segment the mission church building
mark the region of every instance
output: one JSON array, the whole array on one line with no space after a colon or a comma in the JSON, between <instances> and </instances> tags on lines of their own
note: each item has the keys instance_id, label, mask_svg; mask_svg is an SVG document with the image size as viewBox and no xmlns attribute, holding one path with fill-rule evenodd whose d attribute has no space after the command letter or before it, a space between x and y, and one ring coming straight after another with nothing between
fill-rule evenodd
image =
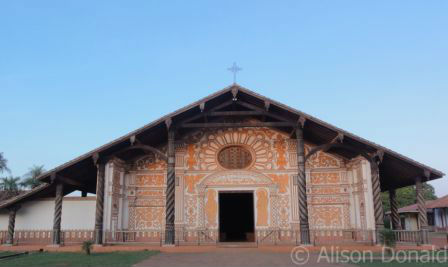
<instances>
[{"instance_id":1,"label":"mission church building","mask_svg":"<svg viewBox=\"0 0 448 267\"><path fill-rule=\"evenodd\" d=\"M390 191L391 216L394 229L401 229L395 194L395 189L416 184L417 192L420 231L426 232L427 222L421 183L443 177L443 173L376 144L368 141L297 110L255 93L234 83L228 87L47 172L39 178L44 183L32 190L1 203L0 225L2 242L7 244L44 243L58 245L91 240L98 244L130 242L153 243L171 245L235 242L279 243L354 242L374 243L378 241L378 230L383 228L384 213L382 205L381 191ZM83 197L63 196L80 190Z\"/></svg>"}]
</instances>

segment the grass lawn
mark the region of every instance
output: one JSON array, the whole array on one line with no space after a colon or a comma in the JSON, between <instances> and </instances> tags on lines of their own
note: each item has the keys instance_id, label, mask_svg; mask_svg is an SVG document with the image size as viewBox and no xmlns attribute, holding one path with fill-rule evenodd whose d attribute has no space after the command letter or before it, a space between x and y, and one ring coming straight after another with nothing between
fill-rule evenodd
<instances>
[{"instance_id":1,"label":"grass lawn","mask_svg":"<svg viewBox=\"0 0 448 267\"><path fill-rule=\"evenodd\" d=\"M99 266L103 267L107 266L116 267L122 267L131 266L149 257L158 253L157 251L131 251L127 252L119 252L97 253L93 253L89 256L83 253L65 252L37 252L13 258L0 260L0 266L6 266L10 267L19 266L27 267L31 266L36 267L42 267L47 266L56 267L61 266L68 267L77 266L82 267L94 267Z\"/></svg>"}]
</instances>

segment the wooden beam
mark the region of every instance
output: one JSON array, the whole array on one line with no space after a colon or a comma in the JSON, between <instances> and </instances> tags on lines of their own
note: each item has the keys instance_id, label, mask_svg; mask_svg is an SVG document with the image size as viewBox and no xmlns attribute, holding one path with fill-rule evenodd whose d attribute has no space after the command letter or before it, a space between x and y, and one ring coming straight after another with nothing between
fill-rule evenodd
<instances>
[{"instance_id":1,"label":"wooden beam","mask_svg":"<svg viewBox=\"0 0 448 267\"><path fill-rule=\"evenodd\" d=\"M55 197L54 213L53 228L53 245L60 245L61 243L61 229L62 213L62 209L64 190L64 184L62 183L58 183L57 182L55 192L56 190Z\"/></svg>"},{"instance_id":2,"label":"wooden beam","mask_svg":"<svg viewBox=\"0 0 448 267\"><path fill-rule=\"evenodd\" d=\"M201 113L184 120L180 122L180 124L190 122L196 120L200 118L208 115L212 112L228 106L235 102L231 100L224 102L221 104L217 106L216 106L209 110L204 112L202 110Z\"/></svg>"},{"instance_id":3,"label":"wooden beam","mask_svg":"<svg viewBox=\"0 0 448 267\"><path fill-rule=\"evenodd\" d=\"M134 135L133 134L130 138L130 143L132 147L135 143L136 141L136 136Z\"/></svg>"},{"instance_id":4,"label":"wooden beam","mask_svg":"<svg viewBox=\"0 0 448 267\"><path fill-rule=\"evenodd\" d=\"M265 110L268 111L269 111L269 110L271 103L270 102L265 100L264 102Z\"/></svg>"},{"instance_id":5,"label":"wooden beam","mask_svg":"<svg viewBox=\"0 0 448 267\"><path fill-rule=\"evenodd\" d=\"M298 209L300 226L301 244L310 244L309 221L307 198L306 173L305 144L303 136L303 128L297 126L296 131L297 151L298 185L297 187L299 199L298 200Z\"/></svg>"},{"instance_id":6,"label":"wooden beam","mask_svg":"<svg viewBox=\"0 0 448 267\"><path fill-rule=\"evenodd\" d=\"M100 157L98 152L97 152L92 155L92 159L94 163L95 167L97 165Z\"/></svg>"},{"instance_id":7,"label":"wooden beam","mask_svg":"<svg viewBox=\"0 0 448 267\"><path fill-rule=\"evenodd\" d=\"M175 167L175 131L170 130L168 131L167 152L168 159L167 162L166 191L165 216L165 244L171 245L175 245L175 203L176 187L175 182L176 178Z\"/></svg>"},{"instance_id":8,"label":"wooden beam","mask_svg":"<svg viewBox=\"0 0 448 267\"><path fill-rule=\"evenodd\" d=\"M139 150L149 151L154 153L158 155L162 160L167 161L167 156L161 151L160 150L148 145L142 144L139 144L132 146L124 150L141 149Z\"/></svg>"},{"instance_id":9,"label":"wooden beam","mask_svg":"<svg viewBox=\"0 0 448 267\"><path fill-rule=\"evenodd\" d=\"M277 115L274 114L270 112L266 112L264 109L254 105L244 102L240 101L236 101L235 103L241 106L257 111L261 112L265 112L264 116L265 115L274 118L281 121L285 121L289 122L290 121L281 116Z\"/></svg>"},{"instance_id":10,"label":"wooden beam","mask_svg":"<svg viewBox=\"0 0 448 267\"><path fill-rule=\"evenodd\" d=\"M243 116L260 115L265 115L266 113L267 112L253 111L213 111L215 112L210 112L209 116Z\"/></svg>"},{"instance_id":11,"label":"wooden beam","mask_svg":"<svg viewBox=\"0 0 448 267\"><path fill-rule=\"evenodd\" d=\"M158 155L162 160L167 161L167 157L165 153L164 153L158 149L148 145L144 144L138 140L135 136L131 137L131 144L135 144L115 152L107 157L107 160L115 156L120 153L131 150L139 150L148 151Z\"/></svg>"},{"instance_id":12,"label":"wooden beam","mask_svg":"<svg viewBox=\"0 0 448 267\"><path fill-rule=\"evenodd\" d=\"M347 144L341 143L325 143L327 144L320 145L313 148L309 151L305 157L305 161L309 159L311 156L319 151L327 151L333 148L337 148L344 149L358 155L362 156L369 161L372 161L372 157L363 151Z\"/></svg>"},{"instance_id":13,"label":"wooden beam","mask_svg":"<svg viewBox=\"0 0 448 267\"><path fill-rule=\"evenodd\" d=\"M381 163L383 160L384 154L384 150L377 150L376 152L369 154L373 160L373 158L377 158L379 163Z\"/></svg>"},{"instance_id":14,"label":"wooden beam","mask_svg":"<svg viewBox=\"0 0 448 267\"><path fill-rule=\"evenodd\" d=\"M97 171L96 200L95 223L94 234L95 232L94 240L95 244L99 245L103 243L103 230L104 204L105 182L105 164L97 164Z\"/></svg>"},{"instance_id":15,"label":"wooden beam","mask_svg":"<svg viewBox=\"0 0 448 267\"><path fill-rule=\"evenodd\" d=\"M57 180L66 184L81 188L85 188L86 186L86 185L74 179L67 177L62 176L58 174L56 174Z\"/></svg>"},{"instance_id":16,"label":"wooden beam","mask_svg":"<svg viewBox=\"0 0 448 267\"><path fill-rule=\"evenodd\" d=\"M205 107L205 102L201 102L203 103L200 103L199 107L202 113L204 111Z\"/></svg>"},{"instance_id":17,"label":"wooden beam","mask_svg":"<svg viewBox=\"0 0 448 267\"><path fill-rule=\"evenodd\" d=\"M289 134L290 139L291 138L296 134L297 126L293 127L293 128Z\"/></svg>"},{"instance_id":18,"label":"wooden beam","mask_svg":"<svg viewBox=\"0 0 448 267\"><path fill-rule=\"evenodd\" d=\"M172 125L172 119L171 118L168 118L165 120L165 124L168 130L169 130L171 125Z\"/></svg>"},{"instance_id":19,"label":"wooden beam","mask_svg":"<svg viewBox=\"0 0 448 267\"><path fill-rule=\"evenodd\" d=\"M231 89L231 91L233 98L232 100L235 101L237 101L238 88L236 87L235 87Z\"/></svg>"},{"instance_id":20,"label":"wooden beam","mask_svg":"<svg viewBox=\"0 0 448 267\"><path fill-rule=\"evenodd\" d=\"M132 146L135 147L137 147L137 149L141 149L146 151L150 151L160 156L161 159L167 161L167 155L158 149L148 145L142 143L140 140L136 139L136 145Z\"/></svg>"},{"instance_id":21,"label":"wooden beam","mask_svg":"<svg viewBox=\"0 0 448 267\"><path fill-rule=\"evenodd\" d=\"M289 135L291 139L296 133L296 131L299 126L300 126L303 130L306 119L304 117L300 116L297 122L297 126L296 124L295 126L292 130Z\"/></svg>"},{"instance_id":22,"label":"wooden beam","mask_svg":"<svg viewBox=\"0 0 448 267\"><path fill-rule=\"evenodd\" d=\"M288 122L236 122L234 123L185 123L180 126L180 127L185 128L208 128L213 127L211 128L224 127L293 127L296 125L295 124Z\"/></svg>"},{"instance_id":23,"label":"wooden beam","mask_svg":"<svg viewBox=\"0 0 448 267\"><path fill-rule=\"evenodd\" d=\"M344 135L341 133L337 133L337 135L329 142L330 144L339 143L343 143ZM325 150L324 152L326 152Z\"/></svg>"}]
</instances>

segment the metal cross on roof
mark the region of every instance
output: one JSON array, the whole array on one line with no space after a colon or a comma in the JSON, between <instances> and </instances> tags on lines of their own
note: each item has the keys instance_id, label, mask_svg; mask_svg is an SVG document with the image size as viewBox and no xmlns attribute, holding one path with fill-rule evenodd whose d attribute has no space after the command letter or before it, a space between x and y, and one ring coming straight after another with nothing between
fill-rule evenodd
<instances>
[{"instance_id":1,"label":"metal cross on roof","mask_svg":"<svg viewBox=\"0 0 448 267\"><path fill-rule=\"evenodd\" d=\"M236 63L234 62L232 66L233 67L228 68L229 71L233 73L233 83L236 84L236 76L237 72L241 71L243 69L239 67L238 67Z\"/></svg>"}]
</instances>

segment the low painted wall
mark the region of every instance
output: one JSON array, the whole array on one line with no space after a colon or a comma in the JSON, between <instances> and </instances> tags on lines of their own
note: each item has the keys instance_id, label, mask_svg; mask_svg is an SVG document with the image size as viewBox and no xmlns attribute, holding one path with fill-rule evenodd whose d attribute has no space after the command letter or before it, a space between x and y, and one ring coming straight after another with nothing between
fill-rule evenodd
<instances>
[{"instance_id":1,"label":"low painted wall","mask_svg":"<svg viewBox=\"0 0 448 267\"><path fill-rule=\"evenodd\" d=\"M62 230L72 230L76 229L93 230L94 228L96 197L64 197L63 201L61 226ZM31 201L24 203L17 213L15 228L17 231L22 230L50 230L53 228L54 206L54 199L52 198L40 199L42 200ZM2 211L0 214L0 230L7 231L9 215L7 211Z\"/></svg>"}]
</instances>

